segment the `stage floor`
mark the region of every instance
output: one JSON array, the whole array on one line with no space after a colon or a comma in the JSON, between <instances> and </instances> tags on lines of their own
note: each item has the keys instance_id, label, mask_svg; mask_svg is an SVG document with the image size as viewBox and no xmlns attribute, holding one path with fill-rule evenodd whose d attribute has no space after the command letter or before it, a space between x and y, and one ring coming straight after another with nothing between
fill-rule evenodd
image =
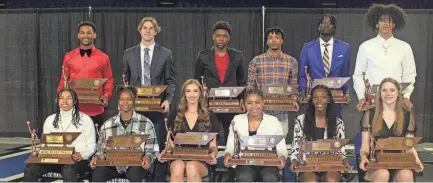
<instances>
[{"instance_id":1,"label":"stage floor","mask_svg":"<svg viewBox=\"0 0 433 183\"><path fill-rule=\"evenodd\" d=\"M16 182L20 182L23 176L23 170L25 166L24 160L28 158L30 150L28 145L29 143L29 139L23 138L0 138L0 182L6 182L11 181ZM425 168L424 172L416 177L416 182L433 182L433 143L423 143L416 146L420 159L423 161ZM346 149L347 149L348 156L352 157L354 155L353 144L348 144ZM218 154L218 156L223 156L225 152L221 151ZM355 177L351 182L357 182L359 178Z\"/></svg>"}]
</instances>

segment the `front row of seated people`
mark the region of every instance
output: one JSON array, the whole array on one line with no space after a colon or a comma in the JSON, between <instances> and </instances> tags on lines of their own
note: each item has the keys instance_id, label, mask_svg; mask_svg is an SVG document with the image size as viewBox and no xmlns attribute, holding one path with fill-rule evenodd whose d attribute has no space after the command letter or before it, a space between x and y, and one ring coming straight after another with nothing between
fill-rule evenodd
<instances>
[{"instance_id":1,"label":"front row of seated people","mask_svg":"<svg viewBox=\"0 0 433 183\"><path fill-rule=\"evenodd\" d=\"M162 162L161 155L167 152L167 148L159 154L153 125L149 119L137 113L133 109L136 92L133 88L123 88L118 91L119 114L109 119L102 125L101 130L105 130L106 140L110 136L126 134L145 134L149 135L143 154L141 167L126 167L122 166L112 167L95 166L96 158L91 156L96 152L96 134L91 118L79 111L77 94L72 89L64 89L59 92L57 97L58 111L45 120L43 133L60 132L82 132L72 144L76 151L71 157L77 162L72 165L28 164L24 171L23 182L36 182L44 174L48 172L61 172L64 182L76 182L78 173L88 172L88 167L93 168L91 181L104 182L122 175L131 181L143 181L148 173L149 169L155 160ZM391 180L401 182L413 182L413 170L389 170L385 169L373 170L366 170L364 165L368 162L370 133L367 126L372 126L373 136L377 138L406 136L413 137L416 129L413 115L411 111L406 110L403 104L399 85L394 79L386 78L380 84L375 107L364 114L361 124L362 130L362 140L360 168L367 171L365 180L386 182ZM330 139L345 139L345 129L343 121L337 117L331 92L326 86L318 85L312 89L311 97L308 103L308 109L306 113L298 116L295 123L294 136L292 144L291 169L296 168L299 151L299 140L303 138L307 140ZM197 80L191 79L185 82L181 90L180 101L177 108L169 112L167 128L173 133L168 133L166 139L172 138L176 133L195 132L219 132L220 125L214 113L206 109L202 86ZM244 100L247 112L235 116L231 125L224 156L224 165L228 168L228 162L234 153L234 140L233 125L240 136L265 135L282 135L282 126L276 117L263 113L263 93L257 89L247 90ZM208 165L216 164L217 147L216 137L207 144L212 161L207 162L175 160L170 162L170 182L183 182L185 177L188 182L198 182L208 175ZM242 182L253 182L259 178L265 182L278 182L279 170L284 168L288 153L283 140L275 147L281 165L277 167L243 166L235 166L235 180ZM341 172L318 172L314 173L299 173L300 181L316 182L321 181L338 182L341 176ZM419 167L415 171L423 171L424 167L418 157L416 150L413 148L407 151L413 154ZM346 165L344 146L340 151ZM172 147L173 143L168 143L166 147Z\"/></svg>"}]
</instances>

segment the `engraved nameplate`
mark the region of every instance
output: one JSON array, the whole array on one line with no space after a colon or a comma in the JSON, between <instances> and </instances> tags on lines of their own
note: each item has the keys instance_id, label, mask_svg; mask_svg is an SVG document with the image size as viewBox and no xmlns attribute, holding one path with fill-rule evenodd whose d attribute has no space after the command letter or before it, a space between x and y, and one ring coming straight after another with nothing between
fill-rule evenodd
<instances>
[{"instance_id":1,"label":"engraved nameplate","mask_svg":"<svg viewBox=\"0 0 433 183\"><path fill-rule=\"evenodd\" d=\"M266 138L254 138L250 137L249 140L248 144L252 146L260 146L258 145L262 146L266 146Z\"/></svg>"},{"instance_id":2,"label":"engraved nameplate","mask_svg":"<svg viewBox=\"0 0 433 183\"><path fill-rule=\"evenodd\" d=\"M49 154L62 155L69 154L73 154L73 151L57 150L41 150L40 149L39 154L44 155L44 154L48 155Z\"/></svg>"},{"instance_id":3,"label":"engraved nameplate","mask_svg":"<svg viewBox=\"0 0 433 183\"><path fill-rule=\"evenodd\" d=\"M330 151L331 149L331 144L329 143L317 142L313 142L312 145L312 150L315 151Z\"/></svg>"},{"instance_id":4,"label":"engraved nameplate","mask_svg":"<svg viewBox=\"0 0 433 183\"><path fill-rule=\"evenodd\" d=\"M40 162L43 163L58 163L59 159L51 158L42 158Z\"/></svg>"},{"instance_id":5,"label":"engraved nameplate","mask_svg":"<svg viewBox=\"0 0 433 183\"><path fill-rule=\"evenodd\" d=\"M283 94L284 92L284 88L282 87L269 87L268 89L268 93L273 94Z\"/></svg>"},{"instance_id":6,"label":"engraved nameplate","mask_svg":"<svg viewBox=\"0 0 433 183\"><path fill-rule=\"evenodd\" d=\"M228 89L219 89L215 90L215 97L230 97L230 90Z\"/></svg>"},{"instance_id":7,"label":"engraved nameplate","mask_svg":"<svg viewBox=\"0 0 433 183\"><path fill-rule=\"evenodd\" d=\"M51 143L62 144L63 142L63 136L55 135L46 135L46 143Z\"/></svg>"},{"instance_id":8,"label":"engraved nameplate","mask_svg":"<svg viewBox=\"0 0 433 183\"><path fill-rule=\"evenodd\" d=\"M137 94L141 96L144 95L153 95L153 91L152 88L138 88L137 90Z\"/></svg>"}]
</instances>

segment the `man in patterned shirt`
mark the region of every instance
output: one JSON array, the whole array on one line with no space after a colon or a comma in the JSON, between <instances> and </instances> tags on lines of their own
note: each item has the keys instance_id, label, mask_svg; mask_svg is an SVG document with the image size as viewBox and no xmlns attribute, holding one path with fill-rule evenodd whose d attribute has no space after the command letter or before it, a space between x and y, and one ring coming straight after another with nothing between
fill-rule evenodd
<instances>
[{"instance_id":1,"label":"man in patterned shirt","mask_svg":"<svg viewBox=\"0 0 433 183\"><path fill-rule=\"evenodd\" d=\"M146 117L132 110L135 102L136 90L132 87L123 87L119 89L118 96L118 107L120 111L117 115L107 120L100 129L105 132L104 138L107 139L111 136L115 136L127 134L144 134L149 135L145 143L141 147L144 151L142 157L142 166L134 166L126 167L128 166L105 167L101 166L95 167L95 156L90 164L90 166L94 169L92 173L92 182L105 182L123 175L131 182L142 182L147 176L149 171L148 170L156 157L156 155L159 151L159 147L156 138L153 123Z\"/></svg>"},{"instance_id":2,"label":"man in patterned shirt","mask_svg":"<svg viewBox=\"0 0 433 183\"><path fill-rule=\"evenodd\" d=\"M266 41L269 48L266 53L264 53L253 58L253 60L249 63L248 72L248 80L247 87L248 89L255 88L260 88L267 85L272 85L279 84L283 85L292 84L288 82L290 82L291 78L297 78L297 73L298 63L296 59L282 52L282 46L284 39L284 33L282 29L278 27L272 27L265 32L266 37L265 41ZM265 113L272 115L277 117L281 123L283 127L283 134L286 135L288 131L288 113L284 111L265 111ZM296 108L299 109L297 102L296 104Z\"/></svg>"}]
</instances>

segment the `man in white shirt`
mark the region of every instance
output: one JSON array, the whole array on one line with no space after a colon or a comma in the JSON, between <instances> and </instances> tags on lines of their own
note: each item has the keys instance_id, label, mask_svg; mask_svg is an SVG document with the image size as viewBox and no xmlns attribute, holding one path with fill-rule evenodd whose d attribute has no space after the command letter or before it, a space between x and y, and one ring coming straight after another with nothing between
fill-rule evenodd
<instances>
[{"instance_id":1,"label":"man in white shirt","mask_svg":"<svg viewBox=\"0 0 433 183\"><path fill-rule=\"evenodd\" d=\"M363 77L363 73L365 73L365 78L369 80L371 86L380 83L384 78L391 77L401 83L404 82L411 83L403 92L404 104L410 110L413 106L410 100L410 96L413 92L416 74L416 68L412 50L409 44L403 41L393 37L393 31L402 29L406 25L407 16L403 9L395 5L388 5L374 4L369 9L366 15L366 21L370 29L374 30L378 30L378 36L366 41L360 45L357 56L356 65L353 76L354 84L354 88L358 97L358 102L357 107L360 111L365 102L364 96L365 88Z\"/></svg>"},{"instance_id":2,"label":"man in white shirt","mask_svg":"<svg viewBox=\"0 0 433 183\"><path fill-rule=\"evenodd\" d=\"M77 174L82 174L87 171L90 171L88 164L88 160L94 153L96 149L96 137L94 124L91 118L78 110L78 102L77 95L72 89L63 89L58 92L57 101L58 108L56 113L48 116L44 123L43 130L44 135L54 132L80 132L80 135L70 144L75 148L75 152L72 154L72 158L75 162L75 164L68 164L64 165L60 164L40 164L32 163L27 165L24 170L23 182L37 182L41 176L49 172L54 172L61 173L64 182L77 182Z\"/></svg>"}]
</instances>

